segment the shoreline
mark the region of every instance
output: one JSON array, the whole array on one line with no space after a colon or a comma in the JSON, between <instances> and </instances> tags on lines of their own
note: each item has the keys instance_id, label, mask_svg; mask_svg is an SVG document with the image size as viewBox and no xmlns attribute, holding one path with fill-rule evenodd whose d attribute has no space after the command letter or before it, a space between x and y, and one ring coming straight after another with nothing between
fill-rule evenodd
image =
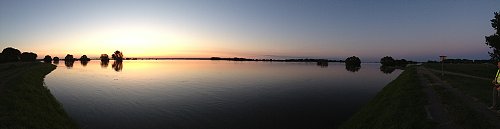
<instances>
[{"instance_id":1,"label":"shoreline","mask_svg":"<svg viewBox=\"0 0 500 129\"><path fill-rule=\"evenodd\" d=\"M436 124L427 118L427 114L425 111L425 106L427 102L427 98L422 90L423 88L420 84L417 76L416 67L409 67L394 80L388 84L373 98L346 121L345 121L337 128L342 129L363 129L367 128L374 129L401 128L413 128L417 129L434 128Z\"/></svg>"}]
</instances>

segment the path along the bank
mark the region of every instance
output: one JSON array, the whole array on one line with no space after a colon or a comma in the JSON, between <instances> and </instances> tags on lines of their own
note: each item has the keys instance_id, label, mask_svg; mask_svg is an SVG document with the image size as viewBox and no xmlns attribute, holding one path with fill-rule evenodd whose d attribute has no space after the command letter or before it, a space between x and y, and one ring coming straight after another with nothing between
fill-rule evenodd
<instances>
[{"instance_id":1,"label":"path along the bank","mask_svg":"<svg viewBox=\"0 0 500 129\"><path fill-rule=\"evenodd\" d=\"M445 103L439 95L434 87L437 87L444 90L439 92L445 92L450 95L455 99L459 99L462 104L473 109L473 111L484 117L486 119L485 124L489 124L495 128L500 129L500 121L494 112L488 110L487 105L478 101L472 97L465 94L457 89L452 87L451 85L444 81L434 74L428 69L421 66L417 68L418 76L421 82L425 89L423 89L427 96L429 103L426 108L428 114L428 118L433 120L438 123L437 128L444 129L460 129L459 123L452 121L453 117L447 109ZM455 73L447 71L446 70L446 74L451 74L466 77L487 80L487 78L478 77L460 73Z\"/></svg>"}]
</instances>

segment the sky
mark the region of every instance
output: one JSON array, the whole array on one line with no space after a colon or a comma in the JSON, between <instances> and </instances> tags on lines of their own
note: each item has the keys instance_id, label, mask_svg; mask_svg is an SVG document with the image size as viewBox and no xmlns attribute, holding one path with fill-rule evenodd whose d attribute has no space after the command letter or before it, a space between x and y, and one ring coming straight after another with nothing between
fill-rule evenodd
<instances>
[{"instance_id":1,"label":"sky","mask_svg":"<svg viewBox=\"0 0 500 129\"><path fill-rule=\"evenodd\" d=\"M0 0L0 48L14 47L24 51L36 52L41 59L45 55L64 57L67 53L79 57L84 54L90 57L97 57L101 54L110 54L116 50L122 51L126 57L210 57L214 56L225 57L266 58L315 58L344 59L350 56L358 56L363 61L377 61L384 56L391 56L395 58L420 61L437 60L440 55L445 55L450 58L489 59L488 53L490 49L485 43L485 37L494 33L490 21L494 16L493 12L500 11L500 1L496 0L417 0L368 0L364 1L338 0L177 0L43 0Z\"/></svg>"}]
</instances>

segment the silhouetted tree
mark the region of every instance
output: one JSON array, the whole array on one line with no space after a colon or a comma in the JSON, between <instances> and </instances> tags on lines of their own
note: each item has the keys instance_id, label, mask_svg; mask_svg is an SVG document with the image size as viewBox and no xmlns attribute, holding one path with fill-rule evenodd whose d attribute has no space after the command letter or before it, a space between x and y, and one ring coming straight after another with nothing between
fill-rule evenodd
<instances>
[{"instance_id":1,"label":"silhouetted tree","mask_svg":"<svg viewBox=\"0 0 500 129\"><path fill-rule=\"evenodd\" d=\"M88 61L86 62L90 61L90 57L89 59L86 55L82 55L80 58L80 61Z\"/></svg>"},{"instance_id":2,"label":"silhouetted tree","mask_svg":"<svg viewBox=\"0 0 500 129\"><path fill-rule=\"evenodd\" d=\"M407 60L403 59L399 60L395 60L395 65L398 66L402 67L406 67L406 66L409 62Z\"/></svg>"},{"instance_id":3,"label":"silhouetted tree","mask_svg":"<svg viewBox=\"0 0 500 129\"><path fill-rule=\"evenodd\" d=\"M51 63L52 61L52 57L50 55L46 55L43 60L45 63Z\"/></svg>"},{"instance_id":4,"label":"silhouetted tree","mask_svg":"<svg viewBox=\"0 0 500 129\"><path fill-rule=\"evenodd\" d=\"M108 62L109 60L109 56L106 54L101 54L100 59L103 63L105 61Z\"/></svg>"},{"instance_id":5,"label":"silhouetted tree","mask_svg":"<svg viewBox=\"0 0 500 129\"><path fill-rule=\"evenodd\" d=\"M395 61L392 57L388 56L384 56L386 57L381 58L380 63L384 66L395 66Z\"/></svg>"},{"instance_id":6,"label":"silhouetted tree","mask_svg":"<svg viewBox=\"0 0 500 129\"><path fill-rule=\"evenodd\" d=\"M352 66L356 66L359 67L361 63L360 59L358 57L354 56L350 57L348 57L345 61L346 65Z\"/></svg>"},{"instance_id":7,"label":"silhouetted tree","mask_svg":"<svg viewBox=\"0 0 500 129\"><path fill-rule=\"evenodd\" d=\"M54 57L53 60L54 64L58 64L60 59L58 58L60 57Z\"/></svg>"},{"instance_id":8,"label":"silhouetted tree","mask_svg":"<svg viewBox=\"0 0 500 129\"><path fill-rule=\"evenodd\" d=\"M0 63L2 63L6 62L4 58L3 53L0 53Z\"/></svg>"},{"instance_id":9,"label":"silhouetted tree","mask_svg":"<svg viewBox=\"0 0 500 129\"><path fill-rule=\"evenodd\" d=\"M1 58L0 62L15 62L20 61L21 52L17 49L10 47L3 49L1 56Z\"/></svg>"},{"instance_id":10,"label":"silhouetted tree","mask_svg":"<svg viewBox=\"0 0 500 129\"><path fill-rule=\"evenodd\" d=\"M491 59L495 61L499 61L500 59L500 29L499 31L500 23L500 16L499 12L494 12L494 19L490 20L492 26L496 32L492 35L484 37L486 38L486 44L490 46L490 48L493 48L493 52L488 52L490 55Z\"/></svg>"},{"instance_id":11,"label":"silhouetted tree","mask_svg":"<svg viewBox=\"0 0 500 129\"><path fill-rule=\"evenodd\" d=\"M117 52L116 50L112 56L113 59L117 61L122 61L123 59L123 53L117 50Z\"/></svg>"},{"instance_id":12,"label":"silhouetted tree","mask_svg":"<svg viewBox=\"0 0 500 129\"><path fill-rule=\"evenodd\" d=\"M64 59L66 61L74 61L75 60L73 56L74 55L67 54Z\"/></svg>"},{"instance_id":13,"label":"silhouetted tree","mask_svg":"<svg viewBox=\"0 0 500 129\"><path fill-rule=\"evenodd\" d=\"M23 52L20 57L21 57L21 61L26 62L35 62L36 60L37 54L30 52Z\"/></svg>"}]
</instances>

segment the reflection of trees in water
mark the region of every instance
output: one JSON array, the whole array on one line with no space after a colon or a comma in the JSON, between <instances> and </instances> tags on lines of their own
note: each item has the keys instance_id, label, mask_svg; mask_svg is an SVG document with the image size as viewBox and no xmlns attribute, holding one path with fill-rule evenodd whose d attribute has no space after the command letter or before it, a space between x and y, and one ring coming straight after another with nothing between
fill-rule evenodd
<instances>
[{"instance_id":1,"label":"reflection of trees in water","mask_svg":"<svg viewBox=\"0 0 500 129\"><path fill-rule=\"evenodd\" d=\"M73 60L65 60L65 65L68 69L72 68L75 61Z\"/></svg>"},{"instance_id":2,"label":"reflection of trees in water","mask_svg":"<svg viewBox=\"0 0 500 129\"><path fill-rule=\"evenodd\" d=\"M395 71L396 67L390 66L386 66L382 65L381 67L380 65L380 71L386 74L390 74Z\"/></svg>"},{"instance_id":3,"label":"reflection of trees in water","mask_svg":"<svg viewBox=\"0 0 500 129\"><path fill-rule=\"evenodd\" d=\"M347 65L346 63L346 70L350 72L356 72L360 70L361 66L355 65Z\"/></svg>"},{"instance_id":4,"label":"reflection of trees in water","mask_svg":"<svg viewBox=\"0 0 500 129\"><path fill-rule=\"evenodd\" d=\"M322 68L327 68L328 66L328 61L324 60L321 60L317 62L317 66L320 66Z\"/></svg>"},{"instance_id":5,"label":"reflection of trees in water","mask_svg":"<svg viewBox=\"0 0 500 129\"><path fill-rule=\"evenodd\" d=\"M81 65L85 67L85 65L86 67L89 61L85 60L80 60Z\"/></svg>"},{"instance_id":6,"label":"reflection of trees in water","mask_svg":"<svg viewBox=\"0 0 500 129\"><path fill-rule=\"evenodd\" d=\"M100 64L102 68L107 68L109 63L109 60L101 60L101 63Z\"/></svg>"},{"instance_id":7,"label":"reflection of trees in water","mask_svg":"<svg viewBox=\"0 0 500 129\"><path fill-rule=\"evenodd\" d=\"M122 70L123 68L123 62L121 61L117 61L115 60L112 65L113 69L118 72Z\"/></svg>"}]
</instances>

